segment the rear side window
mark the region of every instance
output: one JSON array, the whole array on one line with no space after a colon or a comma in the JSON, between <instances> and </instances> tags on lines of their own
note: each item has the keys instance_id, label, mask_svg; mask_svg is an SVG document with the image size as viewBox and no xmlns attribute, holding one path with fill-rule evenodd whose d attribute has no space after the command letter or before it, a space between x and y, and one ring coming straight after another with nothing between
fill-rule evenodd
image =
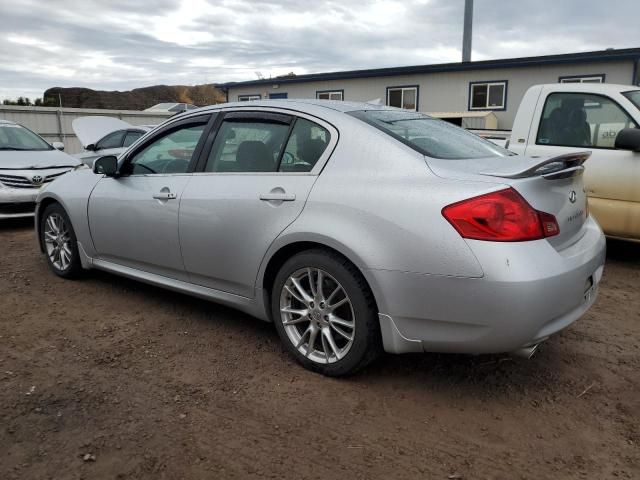
<instances>
[{"instance_id":1,"label":"rear side window","mask_svg":"<svg viewBox=\"0 0 640 480\"><path fill-rule=\"evenodd\" d=\"M446 122L418 113L406 112L394 110L374 110L370 111L357 111L349 114L366 122L421 153L430 157L444 159L469 159L512 155L510 152L484 139L450 123Z\"/></svg>"},{"instance_id":2,"label":"rear side window","mask_svg":"<svg viewBox=\"0 0 640 480\"><path fill-rule=\"evenodd\" d=\"M142 132L138 132L130 131L126 133L124 140L123 147L127 147L131 145L140 138L143 134Z\"/></svg>"},{"instance_id":3,"label":"rear side window","mask_svg":"<svg viewBox=\"0 0 640 480\"><path fill-rule=\"evenodd\" d=\"M294 126L279 167L279 171L284 172L310 172L326 149L330 139L330 134L325 128L317 124L302 118L298 118Z\"/></svg>"},{"instance_id":4,"label":"rear side window","mask_svg":"<svg viewBox=\"0 0 640 480\"><path fill-rule=\"evenodd\" d=\"M222 124L217 134L205 168L206 172L276 172L279 159L290 128L288 124L255 120L247 121L226 120Z\"/></svg>"},{"instance_id":5,"label":"rear side window","mask_svg":"<svg viewBox=\"0 0 640 480\"><path fill-rule=\"evenodd\" d=\"M110 134L106 136L97 143L96 150L115 148L121 148L122 144L123 137L125 132L123 131L118 131Z\"/></svg>"},{"instance_id":6,"label":"rear side window","mask_svg":"<svg viewBox=\"0 0 640 480\"><path fill-rule=\"evenodd\" d=\"M630 116L613 100L604 96L585 93L551 93L546 100L537 135L536 143L540 145L579 147L614 148L615 139L620 130L637 126Z\"/></svg>"}]
</instances>

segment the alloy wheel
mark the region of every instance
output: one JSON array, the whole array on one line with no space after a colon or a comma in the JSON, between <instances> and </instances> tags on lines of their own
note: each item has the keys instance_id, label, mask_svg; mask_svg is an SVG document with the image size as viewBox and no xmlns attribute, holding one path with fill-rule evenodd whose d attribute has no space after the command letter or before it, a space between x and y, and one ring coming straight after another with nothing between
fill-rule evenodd
<instances>
[{"instance_id":1,"label":"alloy wheel","mask_svg":"<svg viewBox=\"0 0 640 480\"><path fill-rule=\"evenodd\" d=\"M352 303L343 286L332 276L323 270L316 268L303 268L296 271L286 280L280 295L280 312L282 324L289 339L297 350L307 358L317 363L324 364L334 363L344 358L351 348L355 337L355 316Z\"/></svg>"},{"instance_id":2,"label":"alloy wheel","mask_svg":"<svg viewBox=\"0 0 640 480\"><path fill-rule=\"evenodd\" d=\"M55 213L51 213L46 219L44 227L44 239L46 251L50 261L55 268L61 271L68 270L72 260L71 239L70 229L61 214Z\"/></svg>"}]
</instances>

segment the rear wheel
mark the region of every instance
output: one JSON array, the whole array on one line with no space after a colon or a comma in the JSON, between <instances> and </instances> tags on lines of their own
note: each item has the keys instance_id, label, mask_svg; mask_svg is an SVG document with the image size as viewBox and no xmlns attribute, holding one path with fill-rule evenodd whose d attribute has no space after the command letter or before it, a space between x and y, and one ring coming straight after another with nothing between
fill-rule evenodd
<instances>
[{"instance_id":1,"label":"rear wheel","mask_svg":"<svg viewBox=\"0 0 640 480\"><path fill-rule=\"evenodd\" d=\"M77 240L69 218L62 206L56 203L46 207L41 219L40 229L41 241L44 248L48 264L54 273L59 276L65 278L76 278L82 271L77 245Z\"/></svg>"},{"instance_id":2,"label":"rear wheel","mask_svg":"<svg viewBox=\"0 0 640 480\"><path fill-rule=\"evenodd\" d=\"M331 376L340 376L354 373L375 359L381 350L379 327L374 299L363 277L353 265L339 255L321 250L312 250L295 255L282 266L275 280L271 301L273 318L280 337L289 352L306 368Z\"/></svg>"}]
</instances>

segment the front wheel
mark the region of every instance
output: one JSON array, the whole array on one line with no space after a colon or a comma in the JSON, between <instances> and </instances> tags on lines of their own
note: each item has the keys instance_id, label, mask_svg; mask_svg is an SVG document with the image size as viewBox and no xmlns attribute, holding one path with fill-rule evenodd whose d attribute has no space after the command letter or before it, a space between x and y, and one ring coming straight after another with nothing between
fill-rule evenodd
<instances>
[{"instance_id":1,"label":"front wheel","mask_svg":"<svg viewBox=\"0 0 640 480\"><path fill-rule=\"evenodd\" d=\"M280 270L275 280L271 300L272 313L279 336L290 353L305 367L329 376L340 376L354 373L375 359L381 350L380 331L374 299L362 275L350 262L338 255L320 249L299 253L287 261Z\"/></svg>"},{"instance_id":2,"label":"front wheel","mask_svg":"<svg viewBox=\"0 0 640 480\"><path fill-rule=\"evenodd\" d=\"M44 248L48 264L53 272L57 275L64 278L75 278L81 273L82 269L78 251L76 236L68 216L62 206L56 203L46 207L41 218L40 230L41 242Z\"/></svg>"}]
</instances>

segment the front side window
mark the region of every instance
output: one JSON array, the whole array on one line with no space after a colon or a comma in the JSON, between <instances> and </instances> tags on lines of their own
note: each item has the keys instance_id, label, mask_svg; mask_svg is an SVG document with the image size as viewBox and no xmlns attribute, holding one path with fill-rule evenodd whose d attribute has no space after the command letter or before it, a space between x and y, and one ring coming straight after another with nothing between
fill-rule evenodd
<instances>
[{"instance_id":1,"label":"front side window","mask_svg":"<svg viewBox=\"0 0 640 480\"><path fill-rule=\"evenodd\" d=\"M251 94L249 95L238 95L238 101L248 101L261 100L261 95L257 94Z\"/></svg>"},{"instance_id":2,"label":"front side window","mask_svg":"<svg viewBox=\"0 0 640 480\"><path fill-rule=\"evenodd\" d=\"M417 111L418 105L417 106L418 96L418 86L411 86L407 87L391 87L387 88L387 105L408 110Z\"/></svg>"},{"instance_id":3,"label":"front side window","mask_svg":"<svg viewBox=\"0 0 640 480\"><path fill-rule=\"evenodd\" d=\"M0 150L31 151L38 151L51 150L52 148L49 144L38 135L19 125L8 123L9 124L0 123Z\"/></svg>"},{"instance_id":4,"label":"front side window","mask_svg":"<svg viewBox=\"0 0 640 480\"><path fill-rule=\"evenodd\" d=\"M206 126L205 124L197 124L176 129L153 141L142 150L135 154L130 161L129 172L133 174L152 174L183 173L187 172L191 160L198 143Z\"/></svg>"},{"instance_id":5,"label":"front side window","mask_svg":"<svg viewBox=\"0 0 640 480\"><path fill-rule=\"evenodd\" d=\"M335 100L342 101L343 99L343 91L341 90L338 90L334 91L317 91L316 94L316 99L331 100Z\"/></svg>"},{"instance_id":6,"label":"front side window","mask_svg":"<svg viewBox=\"0 0 640 480\"><path fill-rule=\"evenodd\" d=\"M475 83L470 84L470 102L469 109L471 110L484 109L500 110L505 109L506 103L506 81L501 81L499 82Z\"/></svg>"},{"instance_id":7,"label":"front side window","mask_svg":"<svg viewBox=\"0 0 640 480\"><path fill-rule=\"evenodd\" d=\"M554 93L547 96L537 135L537 144L558 146L579 147L614 148L615 139L620 130L637 126L630 116L619 105L609 98L604 96L584 93Z\"/></svg>"},{"instance_id":8,"label":"front side window","mask_svg":"<svg viewBox=\"0 0 640 480\"><path fill-rule=\"evenodd\" d=\"M241 121L230 119L224 121L220 127L211 150L205 169L208 172L277 172L277 165L289 131L289 125L284 123L246 119Z\"/></svg>"},{"instance_id":9,"label":"front side window","mask_svg":"<svg viewBox=\"0 0 640 480\"><path fill-rule=\"evenodd\" d=\"M574 76L559 77L559 83L604 83L604 78L605 78L604 74L600 74L596 75Z\"/></svg>"},{"instance_id":10,"label":"front side window","mask_svg":"<svg viewBox=\"0 0 640 480\"><path fill-rule=\"evenodd\" d=\"M143 134L143 132L133 131L128 131L125 136L123 144L123 147L128 147L131 145L140 138Z\"/></svg>"},{"instance_id":11,"label":"front side window","mask_svg":"<svg viewBox=\"0 0 640 480\"><path fill-rule=\"evenodd\" d=\"M298 118L295 124L290 137L288 141L279 167L279 171L284 172L310 172L326 149L330 139L330 134L325 128L313 122L302 118Z\"/></svg>"},{"instance_id":12,"label":"front side window","mask_svg":"<svg viewBox=\"0 0 640 480\"><path fill-rule=\"evenodd\" d=\"M366 122L419 152L430 157L445 159L469 159L512 155L508 151L484 139L450 123L418 113L404 112L388 110L365 111L351 112L352 115Z\"/></svg>"}]
</instances>

